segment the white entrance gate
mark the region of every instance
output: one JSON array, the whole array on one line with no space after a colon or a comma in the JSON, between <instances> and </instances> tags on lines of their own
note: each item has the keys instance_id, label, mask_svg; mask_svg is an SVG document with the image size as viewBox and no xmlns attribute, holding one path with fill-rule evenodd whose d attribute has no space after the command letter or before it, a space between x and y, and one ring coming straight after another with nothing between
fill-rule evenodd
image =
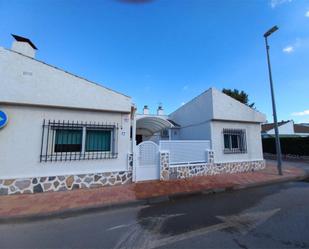
<instances>
[{"instance_id":1,"label":"white entrance gate","mask_svg":"<svg viewBox=\"0 0 309 249\"><path fill-rule=\"evenodd\" d=\"M160 172L159 165L159 149L158 145L151 141L147 141L140 143L137 147L137 151L138 157L136 171L136 181L155 180L159 179Z\"/></svg>"}]
</instances>

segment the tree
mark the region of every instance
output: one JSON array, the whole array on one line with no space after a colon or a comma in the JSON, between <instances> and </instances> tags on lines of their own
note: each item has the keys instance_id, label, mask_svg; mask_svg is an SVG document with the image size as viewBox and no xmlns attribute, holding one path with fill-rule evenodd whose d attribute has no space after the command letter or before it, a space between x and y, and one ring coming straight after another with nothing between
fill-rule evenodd
<instances>
[{"instance_id":1,"label":"tree","mask_svg":"<svg viewBox=\"0 0 309 249\"><path fill-rule=\"evenodd\" d=\"M240 91L236 89L232 90L233 89L227 89L223 88L222 92L237 100L242 103L252 108L254 108L255 103L250 103L249 105L249 98L247 93L242 90L243 91Z\"/></svg>"}]
</instances>

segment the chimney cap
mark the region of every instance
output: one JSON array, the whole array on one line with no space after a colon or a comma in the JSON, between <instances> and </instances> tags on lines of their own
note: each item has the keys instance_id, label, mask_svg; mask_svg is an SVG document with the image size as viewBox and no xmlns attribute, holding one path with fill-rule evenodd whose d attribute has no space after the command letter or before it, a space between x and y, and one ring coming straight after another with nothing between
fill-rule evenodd
<instances>
[{"instance_id":1,"label":"chimney cap","mask_svg":"<svg viewBox=\"0 0 309 249\"><path fill-rule=\"evenodd\" d=\"M30 39L20 36L14 34L10 34L16 39L14 40L22 42L27 42L33 49L38 50L36 46L32 43Z\"/></svg>"}]
</instances>

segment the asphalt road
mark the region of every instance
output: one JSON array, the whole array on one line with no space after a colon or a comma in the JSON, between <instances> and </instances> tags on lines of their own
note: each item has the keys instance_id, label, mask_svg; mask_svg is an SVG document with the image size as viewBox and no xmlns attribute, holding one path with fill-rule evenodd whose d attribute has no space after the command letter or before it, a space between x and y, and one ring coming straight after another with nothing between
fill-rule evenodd
<instances>
[{"instance_id":1,"label":"asphalt road","mask_svg":"<svg viewBox=\"0 0 309 249\"><path fill-rule=\"evenodd\" d=\"M77 215L73 217L65 217L36 221L0 225L0 248L7 248L191 248L309 248L309 183L303 182L295 182L218 194L193 196L147 206L140 206L121 208Z\"/></svg>"}]
</instances>

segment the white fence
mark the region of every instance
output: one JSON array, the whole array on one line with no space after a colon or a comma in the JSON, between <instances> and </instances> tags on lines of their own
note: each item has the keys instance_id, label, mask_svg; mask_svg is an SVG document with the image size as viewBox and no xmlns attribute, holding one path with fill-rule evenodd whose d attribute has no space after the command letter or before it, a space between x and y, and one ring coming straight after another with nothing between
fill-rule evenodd
<instances>
[{"instance_id":1,"label":"white fence","mask_svg":"<svg viewBox=\"0 0 309 249\"><path fill-rule=\"evenodd\" d=\"M210 141L208 140L161 140L160 143L160 150L167 151L169 151L170 155L170 164L187 164L194 163L207 162L208 160L207 156L208 158L207 150L210 150Z\"/></svg>"}]
</instances>

